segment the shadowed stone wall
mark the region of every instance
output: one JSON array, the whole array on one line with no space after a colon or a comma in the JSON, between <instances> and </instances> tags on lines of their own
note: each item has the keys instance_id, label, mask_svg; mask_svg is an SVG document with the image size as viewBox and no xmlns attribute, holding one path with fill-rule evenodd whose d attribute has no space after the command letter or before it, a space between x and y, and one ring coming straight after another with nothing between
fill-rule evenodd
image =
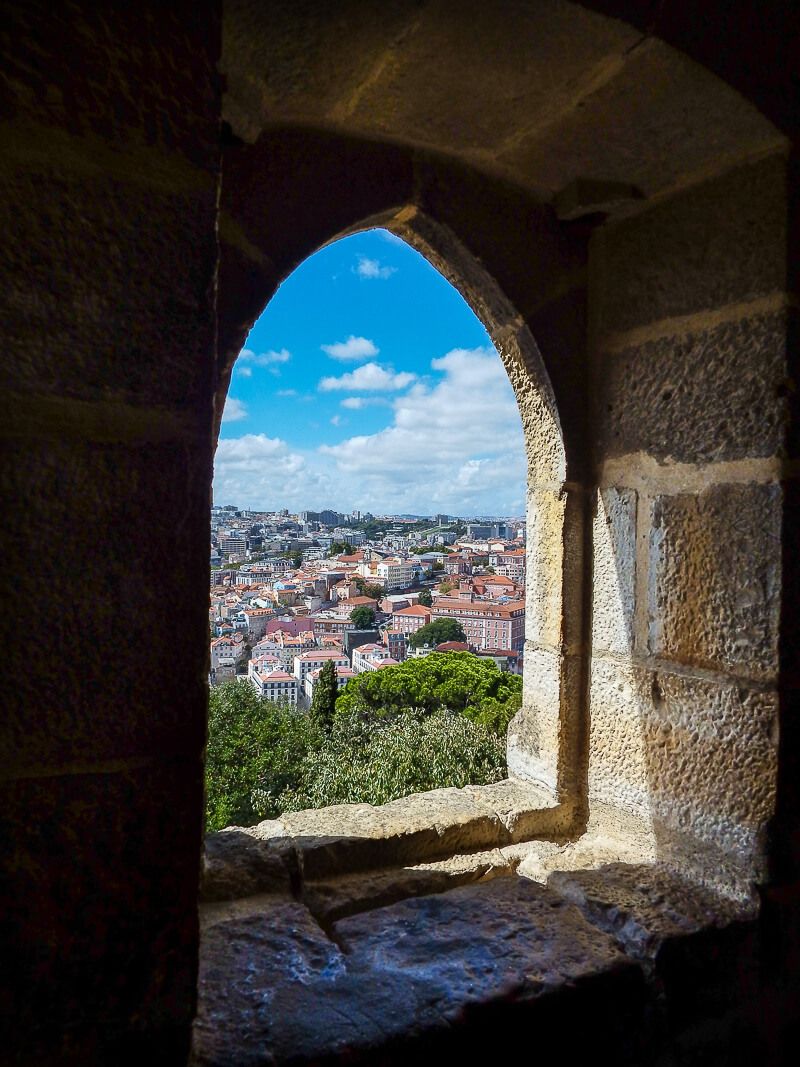
<instances>
[{"instance_id":1,"label":"shadowed stone wall","mask_svg":"<svg viewBox=\"0 0 800 1067\"><path fill-rule=\"evenodd\" d=\"M4 520L4 680L0 729L0 837L4 872L0 921L2 1063L179 1063L186 1059L196 983L198 865L202 828L202 756L206 721L208 523L215 307L219 17L216 3L164 4L3 4L2 248L3 404L0 482Z\"/></svg>"}]
</instances>

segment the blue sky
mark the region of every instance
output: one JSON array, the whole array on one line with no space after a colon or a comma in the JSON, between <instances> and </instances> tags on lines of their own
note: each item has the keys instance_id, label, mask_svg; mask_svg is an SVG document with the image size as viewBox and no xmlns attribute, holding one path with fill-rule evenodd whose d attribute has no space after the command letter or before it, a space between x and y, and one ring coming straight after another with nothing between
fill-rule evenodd
<instances>
[{"instance_id":1,"label":"blue sky","mask_svg":"<svg viewBox=\"0 0 800 1067\"><path fill-rule=\"evenodd\" d=\"M376 513L524 514L525 463L519 414L505 371L485 329L455 289L419 254L385 230L370 230L336 241L310 257L283 283L254 326L234 368L215 462L214 501L257 509L368 510Z\"/></svg>"}]
</instances>

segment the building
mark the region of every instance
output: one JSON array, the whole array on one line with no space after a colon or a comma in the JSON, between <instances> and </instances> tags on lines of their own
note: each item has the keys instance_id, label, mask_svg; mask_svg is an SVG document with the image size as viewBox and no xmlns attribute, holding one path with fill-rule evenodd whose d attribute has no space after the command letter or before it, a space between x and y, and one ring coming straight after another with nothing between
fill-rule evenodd
<instances>
[{"instance_id":1,"label":"building","mask_svg":"<svg viewBox=\"0 0 800 1067\"><path fill-rule=\"evenodd\" d=\"M392 613L392 628L404 634L412 634L431 621L431 608L416 604L409 607L401 609Z\"/></svg>"},{"instance_id":2,"label":"building","mask_svg":"<svg viewBox=\"0 0 800 1067\"><path fill-rule=\"evenodd\" d=\"M352 667L356 674L373 671L383 666L396 665L400 662L392 657L389 650L385 645L374 643L369 643L354 649L352 655Z\"/></svg>"},{"instance_id":3,"label":"building","mask_svg":"<svg viewBox=\"0 0 800 1067\"><path fill-rule=\"evenodd\" d=\"M268 667L265 662L263 671L256 666L259 662L271 659L271 657L260 657L259 660L251 660L248 669L248 679L259 695L270 701L285 700L296 705L298 698L298 680L279 666Z\"/></svg>"},{"instance_id":4,"label":"building","mask_svg":"<svg viewBox=\"0 0 800 1067\"><path fill-rule=\"evenodd\" d=\"M345 654L337 650L325 650L320 649L306 651L294 656L293 673L302 689L304 687L306 679L310 673L321 668L327 662L332 661L338 667L350 667L350 662Z\"/></svg>"},{"instance_id":5,"label":"building","mask_svg":"<svg viewBox=\"0 0 800 1067\"><path fill-rule=\"evenodd\" d=\"M431 607L431 621L441 618L455 618L461 624L470 647L477 650L492 648L520 651L524 648L525 628L525 602L521 600L503 603L463 599L459 597L439 597Z\"/></svg>"},{"instance_id":6,"label":"building","mask_svg":"<svg viewBox=\"0 0 800 1067\"><path fill-rule=\"evenodd\" d=\"M306 674L304 684L304 692L306 697L309 702L313 701L314 688L320 676L322 667L320 667ZM341 690L348 682L356 676L355 671L348 665L336 665L337 686L337 690Z\"/></svg>"},{"instance_id":7,"label":"building","mask_svg":"<svg viewBox=\"0 0 800 1067\"><path fill-rule=\"evenodd\" d=\"M525 580L525 564L526 552L524 548L515 548L489 553L489 565L494 568L497 575L509 578L517 583Z\"/></svg>"}]
</instances>

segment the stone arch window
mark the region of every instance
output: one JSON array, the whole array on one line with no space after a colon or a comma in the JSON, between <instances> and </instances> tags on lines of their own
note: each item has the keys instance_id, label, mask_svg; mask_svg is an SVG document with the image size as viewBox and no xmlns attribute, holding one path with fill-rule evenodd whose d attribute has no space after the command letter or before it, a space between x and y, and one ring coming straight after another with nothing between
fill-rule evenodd
<instances>
[{"instance_id":1,"label":"stone arch window","mask_svg":"<svg viewBox=\"0 0 800 1067\"><path fill-rule=\"evenodd\" d=\"M523 709L510 726L507 742L509 774L538 786L524 801L528 817L541 824L542 832L568 831L582 808L581 699L578 635L582 624L583 498L568 478L568 456L552 384L531 331L494 279L450 229L413 204L356 223L327 242L380 225L416 250L458 291L489 333L509 378L521 416L527 464L527 512L525 658ZM216 407L219 419L236 355L231 347L221 370ZM255 320L270 293L253 302Z\"/></svg>"}]
</instances>

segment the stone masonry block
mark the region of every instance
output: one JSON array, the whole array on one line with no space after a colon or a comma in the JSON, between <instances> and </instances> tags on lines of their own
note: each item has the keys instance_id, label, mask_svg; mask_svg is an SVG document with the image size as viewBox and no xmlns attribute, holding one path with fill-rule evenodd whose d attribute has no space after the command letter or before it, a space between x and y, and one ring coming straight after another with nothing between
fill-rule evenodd
<instances>
[{"instance_id":1,"label":"stone masonry block","mask_svg":"<svg viewBox=\"0 0 800 1067\"><path fill-rule=\"evenodd\" d=\"M698 463L770 456L781 450L787 421L786 390L789 313L779 311L705 328L699 320L697 330L687 336L662 338L603 355L595 407L601 452L607 456L643 451L660 460Z\"/></svg>"},{"instance_id":2,"label":"stone masonry block","mask_svg":"<svg viewBox=\"0 0 800 1067\"><path fill-rule=\"evenodd\" d=\"M631 651L633 643L634 607L636 570L636 520L637 498L634 490L610 488L599 491L593 526L592 611L592 648L623 654Z\"/></svg>"},{"instance_id":3,"label":"stone masonry block","mask_svg":"<svg viewBox=\"0 0 800 1067\"><path fill-rule=\"evenodd\" d=\"M0 492L6 507L5 528L10 548L4 564L14 576L13 597L3 605L17 620L19 632L7 650L4 713L0 721L0 763L15 770L174 751L200 753L205 736L208 632L206 605L190 591L206 589L209 457L204 447L176 444L129 446L21 441L5 443L5 465L0 474Z\"/></svg>"},{"instance_id":4,"label":"stone masonry block","mask_svg":"<svg viewBox=\"0 0 800 1067\"><path fill-rule=\"evenodd\" d=\"M138 181L126 180L124 174L40 173L21 166L4 168L0 181L4 240L0 254L0 270L3 274L2 311L6 332L0 384L7 390L30 391L88 399L113 399L185 408L210 405L215 334L213 296L216 249L214 230L216 193L212 177L200 171L196 176L181 161L136 158L127 164L140 175Z\"/></svg>"},{"instance_id":5,"label":"stone masonry block","mask_svg":"<svg viewBox=\"0 0 800 1067\"><path fill-rule=\"evenodd\" d=\"M777 668L780 597L780 553L782 493L779 486L750 484L716 486L699 495L660 496L653 501L649 551L648 604L649 649L655 656L687 665L734 673L742 677L766 681L772 679Z\"/></svg>"},{"instance_id":6,"label":"stone masonry block","mask_svg":"<svg viewBox=\"0 0 800 1067\"><path fill-rule=\"evenodd\" d=\"M741 870L758 864L765 830L773 809L776 782L777 750L776 744L777 698L773 691L710 681L595 659L592 664L589 781L590 797L646 815L658 829L726 851Z\"/></svg>"},{"instance_id":7,"label":"stone masonry block","mask_svg":"<svg viewBox=\"0 0 800 1067\"><path fill-rule=\"evenodd\" d=\"M557 650L562 636L564 548L566 500L562 495L535 487L528 490L527 509L526 625L526 637L531 641Z\"/></svg>"},{"instance_id":8,"label":"stone masonry block","mask_svg":"<svg viewBox=\"0 0 800 1067\"><path fill-rule=\"evenodd\" d=\"M600 334L619 332L674 316L683 316L784 291L787 286L787 206L786 157L775 155L732 171L658 203L647 211L602 230L590 248L590 257L595 265Z\"/></svg>"},{"instance_id":9,"label":"stone masonry block","mask_svg":"<svg viewBox=\"0 0 800 1067\"><path fill-rule=\"evenodd\" d=\"M0 784L0 837L4 842L1 931L4 965L15 981L0 983L0 1014L8 1063L128 1063L139 1034L189 1028L195 995L197 927L196 901L201 839L198 814L202 803L201 764L197 761L157 763L115 774L55 776Z\"/></svg>"}]
</instances>

